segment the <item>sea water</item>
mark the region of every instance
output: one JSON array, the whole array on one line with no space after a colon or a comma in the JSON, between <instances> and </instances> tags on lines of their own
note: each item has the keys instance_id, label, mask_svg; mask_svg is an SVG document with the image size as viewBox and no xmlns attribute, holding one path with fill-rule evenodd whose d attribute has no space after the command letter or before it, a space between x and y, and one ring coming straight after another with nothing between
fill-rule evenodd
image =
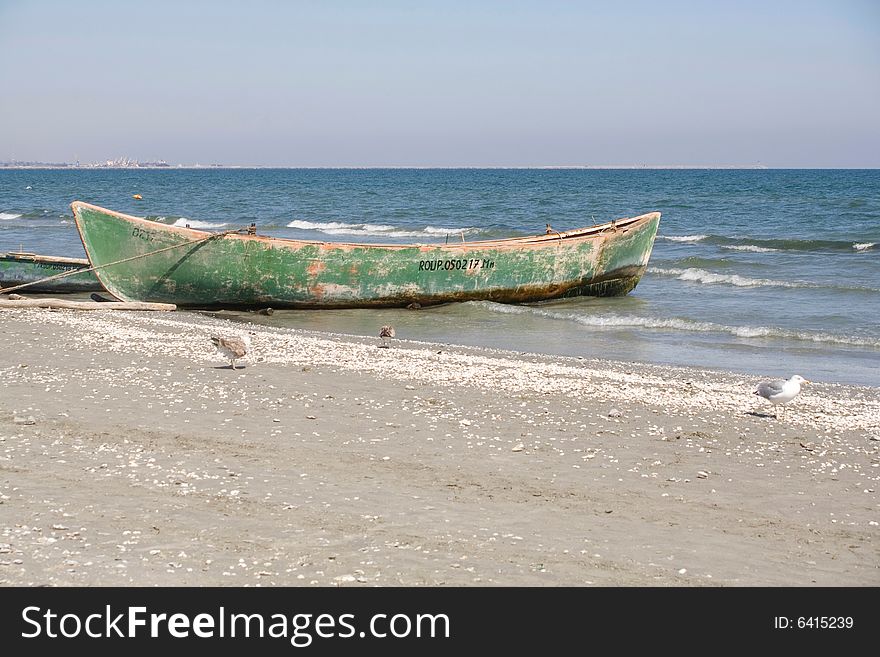
<instances>
[{"instance_id":1,"label":"sea water","mask_svg":"<svg viewBox=\"0 0 880 657\"><path fill-rule=\"evenodd\" d=\"M663 213L648 271L633 293L620 298L580 298L526 305L474 302L421 309L276 311L271 317L237 312L222 315L275 325L374 336L382 324L394 324L398 338L499 348L517 351L716 368L766 377L787 377L796 372L813 380L880 385L880 170L474 169L263 169L39 170L0 170L0 252L22 249L48 255L85 257L68 204L80 200L170 224L220 230L256 223L260 234L318 240L392 243L461 241L543 233L547 224L560 231L653 211Z\"/></svg>"}]
</instances>

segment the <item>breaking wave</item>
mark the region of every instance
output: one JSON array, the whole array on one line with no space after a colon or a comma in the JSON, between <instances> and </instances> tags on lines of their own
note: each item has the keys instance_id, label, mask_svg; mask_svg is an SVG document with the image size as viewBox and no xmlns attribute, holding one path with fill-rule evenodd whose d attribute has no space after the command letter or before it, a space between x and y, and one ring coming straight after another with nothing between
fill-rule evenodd
<instances>
[{"instance_id":1,"label":"breaking wave","mask_svg":"<svg viewBox=\"0 0 880 657\"><path fill-rule=\"evenodd\" d=\"M211 222L207 221L193 220L182 217L176 220L172 225L178 227L189 227L195 229L204 229L223 228L229 225L227 223Z\"/></svg>"},{"instance_id":2,"label":"breaking wave","mask_svg":"<svg viewBox=\"0 0 880 657\"><path fill-rule=\"evenodd\" d=\"M408 230L390 225L362 223L325 222L313 222L302 220L293 220L286 227L304 230L313 230L332 235L360 235L386 237L435 237L448 235L453 236L458 236L462 234L471 234L479 230L475 228L452 229L448 228L428 226L419 230Z\"/></svg>"},{"instance_id":3,"label":"breaking wave","mask_svg":"<svg viewBox=\"0 0 880 657\"><path fill-rule=\"evenodd\" d=\"M658 235L656 239L678 242L697 242L705 240L708 236L706 235L694 235L674 236Z\"/></svg>"},{"instance_id":4,"label":"breaking wave","mask_svg":"<svg viewBox=\"0 0 880 657\"><path fill-rule=\"evenodd\" d=\"M863 286L844 286L830 285L797 280L789 281L769 279L750 278L734 274L726 274L713 272L697 268L689 268L685 269L649 267L647 272L661 276L675 277L679 280L707 284L725 284L734 286L751 288L760 287L803 288L824 289L832 289L865 292L876 292L880 289Z\"/></svg>"},{"instance_id":5,"label":"breaking wave","mask_svg":"<svg viewBox=\"0 0 880 657\"><path fill-rule=\"evenodd\" d=\"M598 328L664 329L689 332L724 333L740 338L770 338L874 348L880 348L880 339L853 337L820 332L795 331L773 327L751 326L730 326L709 322L702 322L679 318L642 317L638 316L577 314L555 312L527 306L516 306L485 301L470 303L496 313L530 315L550 319L574 322L581 325Z\"/></svg>"},{"instance_id":6,"label":"breaking wave","mask_svg":"<svg viewBox=\"0 0 880 657\"><path fill-rule=\"evenodd\" d=\"M850 240L820 240L798 239L767 239L748 237L732 237L717 235L695 234L697 235L670 236L658 235L656 239L684 243L697 243L715 245L725 249L756 252L760 253L772 251L832 252L847 252L869 250L876 246L876 242L869 242L857 243Z\"/></svg>"},{"instance_id":7,"label":"breaking wave","mask_svg":"<svg viewBox=\"0 0 880 657\"><path fill-rule=\"evenodd\" d=\"M721 248L728 250L759 253L778 252L779 249L756 246L750 244L748 245L734 245L724 246Z\"/></svg>"},{"instance_id":8,"label":"breaking wave","mask_svg":"<svg viewBox=\"0 0 880 657\"><path fill-rule=\"evenodd\" d=\"M44 228L48 226L59 226L62 220L73 219L72 215L62 214L55 210L43 209L34 209L32 210L19 212L10 210L0 211L0 221L5 222L4 228L11 226L34 228Z\"/></svg>"},{"instance_id":9,"label":"breaking wave","mask_svg":"<svg viewBox=\"0 0 880 657\"><path fill-rule=\"evenodd\" d=\"M768 279L759 279L746 277L735 274L725 274L713 272L697 268L689 268L685 269L671 268L667 269L654 267L649 267L647 271L655 275L675 277L680 280L710 284L727 284L739 287L777 287L798 288L805 287L809 288L824 287L813 283L796 281L783 281Z\"/></svg>"}]
</instances>

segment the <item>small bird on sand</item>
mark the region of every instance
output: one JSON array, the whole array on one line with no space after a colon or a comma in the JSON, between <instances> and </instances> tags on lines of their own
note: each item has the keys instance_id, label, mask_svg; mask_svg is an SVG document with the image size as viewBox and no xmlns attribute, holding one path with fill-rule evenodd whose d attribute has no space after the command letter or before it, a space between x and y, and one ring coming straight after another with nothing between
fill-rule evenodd
<instances>
[{"instance_id":1,"label":"small bird on sand","mask_svg":"<svg viewBox=\"0 0 880 657\"><path fill-rule=\"evenodd\" d=\"M219 355L229 359L231 369L235 369L235 360L245 357L248 351L248 344L246 339L238 336L212 336L211 340L215 346Z\"/></svg>"},{"instance_id":2,"label":"small bird on sand","mask_svg":"<svg viewBox=\"0 0 880 657\"><path fill-rule=\"evenodd\" d=\"M764 381L758 384L754 391L755 394L766 399L775 406L785 404L793 399L801 392L801 384L812 383L799 375L794 375L787 380L781 380ZM780 416L777 412L777 418Z\"/></svg>"},{"instance_id":3,"label":"small bird on sand","mask_svg":"<svg viewBox=\"0 0 880 657\"><path fill-rule=\"evenodd\" d=\"M395 338L395 331L393 327L389 325L384 325L386 326L382 326L379 332L379 337L383 339L382 345L380 343L380 348L389 348L388 338Z\"/></svg>"}]
</instances>

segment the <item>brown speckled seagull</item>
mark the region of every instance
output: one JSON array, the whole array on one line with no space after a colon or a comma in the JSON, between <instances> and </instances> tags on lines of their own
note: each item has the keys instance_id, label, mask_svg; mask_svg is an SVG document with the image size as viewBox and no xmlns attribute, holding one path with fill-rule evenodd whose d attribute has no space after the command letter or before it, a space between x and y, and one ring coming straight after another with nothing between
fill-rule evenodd
<instances>
[{"instance_id":1,"label":"brown speckled seagull","mask_svg":"<svg viewBox=\"0 0 880 657\"><path fill-rule=\"evenodd\" d=\"M210 338L217 350L217 353L230 360L230 365L231 369L235 369L235 360L245 357L248 351L248 345L246 339L238 336L214 336Z\"/></svg>"},{"instance_id":2,"label":"brown speckled seagull","mask_svg":"<svg viewBox=\"0 0 880 657\"><path fill-rule=\"evenodd\" d=\"M380 343L380 348L389 348L388 338L395 338L395 331L393 327L389 325L384 325L386 326L382 326L379 332L379 337L383 339L382 345Z\"/></svg>"}]
</instances>

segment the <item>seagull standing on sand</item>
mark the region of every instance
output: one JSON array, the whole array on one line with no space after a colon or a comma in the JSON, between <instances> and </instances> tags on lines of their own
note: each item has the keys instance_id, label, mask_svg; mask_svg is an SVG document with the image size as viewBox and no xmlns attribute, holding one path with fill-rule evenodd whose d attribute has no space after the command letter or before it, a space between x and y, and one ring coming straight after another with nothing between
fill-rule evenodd
<instances>
[{"instance_id":1,"label":"seagull standing on sand","mask_svg":"<svg viewBox=\"0 0 880 657\"><path fill-rule=\"evenodd\" d=\"M810 382L799 375L795 375L787 380L780 380L764 381L758 384L754 391L755 394L766 399L773 405L783 405L790 401L800 393L801 389L801 385ZM777 412L777 418L780 416Z\"/></svg>"},{"instance_id":2,"label":"seagull standing on sand","mask_svg":"<svg viewBox=\"0 0 880 657\"><path fill-rule=\"evenodd\" d=\"M383 341L379 348L389 348L388 338L395 338L395 331L393 327L389 325L384 325L386 326L382 326L379 332L379 337L383 339Z\"/></svg>"},{"instance_id":3,"label":"seagull standing on sand","mask_svg":"<svg viewBox=\"0 0 880 657\"><path fill-rule=\"evenodd\" d=\"M230 365L231 369L235 369L235 360L245 357L248 351L248 346L246 338L235 336L215 336L210 338L215 346L218 354L230 360Z\"/></svg>"}]
</instances>

